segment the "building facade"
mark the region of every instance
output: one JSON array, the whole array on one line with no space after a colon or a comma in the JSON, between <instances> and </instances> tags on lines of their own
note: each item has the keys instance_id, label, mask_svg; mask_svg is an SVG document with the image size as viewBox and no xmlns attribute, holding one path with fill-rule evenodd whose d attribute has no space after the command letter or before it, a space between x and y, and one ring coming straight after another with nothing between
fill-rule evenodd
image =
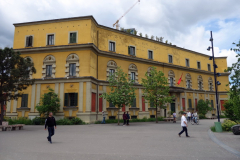
<instances>
[{"instance_id":1,"label":"building facade","mask_svg":"<svg viewBox=\"0 0 240 160\"><path fill-rule=\"evenodd\" d=\"M36 70L36 74L30 74L30 78L36 79L35 84L23 91L23 97L9 102L7 104L6 112L8 117L26 117L33 118L39 115L35 108L40 101L40 97L51 88L59 95L60 101L60 109L55 118L72 117L78 117L87 122L92 122L97 119L101 120L101 111L107 111L107 118L114 119L117 115L117 109L100 96L102 93L111 91L109 90L107 78L119 66L135 81L136 93L136 98L132 106L126 106L122 108L120 114L124 111L129 111L132 118L154 117L155 113L155 108L151 107L144 99L141 81L152 65L162 71L168 79L170 87L170 95L175 95L174 103L167 104L167 109L159 109L158 114L162 116L168 116L167 114L170 110L178 112L182 110L196 110L197 101L201 99L210 101L214 110L208 113L211 116L216 114L216 105L214 81L212 61L208 60L210 56L182 48L124 32L98 24L92 15L85 17L78 17L41 21L14 24L15 28L13 49L22 53L22 57L29 57L32 61ZM222 84L218 86L220 110L224 101L228 99L226 83L227 85L229 81L228 74L223 72L227 67L227 57L216 57L216 63L218 66L217 71L223 75L217 78ZM182 80L179 86L177 83L182 74Z\"/></svg>"}]
</instances>

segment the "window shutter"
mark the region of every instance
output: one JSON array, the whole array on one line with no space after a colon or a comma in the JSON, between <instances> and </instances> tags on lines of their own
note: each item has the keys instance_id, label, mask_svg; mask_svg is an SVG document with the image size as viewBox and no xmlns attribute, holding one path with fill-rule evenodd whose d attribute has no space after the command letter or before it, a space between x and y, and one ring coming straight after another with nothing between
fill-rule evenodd
<instances>
[{"instance_id":1,"label":"window shutter","mask_svg":"<svg viewBox=\"0 0 240 160\"><path fill-rule=\"evenodd\" d=\"M136 98L134 98L132 107L136 107Z\"/></svg>"},{"instance_id":2,"label":"window shutter","mask_svg":"<svg viewBox=\"0 0 240 160\"><path fill-rule=\"evenodd\" d=\"M190 108L192 108L192 104L191 99L188 99L189 107Z\"/></svg>"},{"instance_id":3,"label":"window shutter","mask_svg":"<svg viewBox=\"0 0 240 160\"><path fill-rule=\"evenodd\" d=\"M115 107L110 101L109 103L109 107Z\"/></svg>"},{"instance_id":4,"label":"window shutter","mask_svg":"<svg viewBox=\"0 0 240 160\"><path fill-rule=\"evenodd\" d=\"M30 46L29 45L28 42L29 44L29 37L26 37L26 47Z\"/></svg>"},{"instance_id":5,"label":"window shutter","mask_svg":"<svg viewBox=\"0 0 240 160\"><path fill-rule=\"evenodd\" d=\"M29 36L29 42L28 46L32 46L32 41L33 37L31 36Z\"/></svg>"},{"instance_id":6,"label":"window shutter","mask_svg":"<svg viewBox=\"0 0 240 160\"><path fill-rule=\"evenodd\" d=\"M130 51L130 46L128 46L128 54L130 55L131 54Z\"/></svg>"},{"instance_id":7,"label":"window shutter","mask_svg":"<svg viewBox=\"0 0 240 160\"><path fill-rule=\"evenodd\" d=\"M24 97L25 97L23 93L22 98L21 107L24 107Z\"/></svg>"},{"instance_id":8,"label":"window shutter","mask_svg":"<svg viewBox=\"0 0 240 160\"><path fill-rule=\"evenodd\" d=\"M154 102L150 102L150 107L153 108L154 106Z\"/></svg>"},{"instance_id":9,"label":"window shutter","mask_svg":"<svg viewBox=\"0 0 240 160\"><path fill-rule=\"evenodd\" d=\"M214 108L213 100L211 100L211 107Z\"/></svg>"},{"instance_id":10,"label":"window shutter","mask_svg":"<svg viewBox=\"0 0 240 160\"><path fill-rule=\"evenodd\" d=\"M64 106L68 106L68 93L65 93L65 95Z\"/></svg>"},{"instance_id":11,"label":"window shutter","mask_svg":"<svg viewBox=\"0 0 240 160\"><path fill-rule=\"evenodd\" d=\"M76 43L76 33L73 33L73 43Z\"/></svg>"},{"instance_id":12,"label":"window shutter","mask_svg":"<svg viewBox=\"0 0 240 160\"><path fill-rule=\"evenodd\" d=\"M78 106L78 93L74 93L74 106Z\"/></svg>"}]
</instances>

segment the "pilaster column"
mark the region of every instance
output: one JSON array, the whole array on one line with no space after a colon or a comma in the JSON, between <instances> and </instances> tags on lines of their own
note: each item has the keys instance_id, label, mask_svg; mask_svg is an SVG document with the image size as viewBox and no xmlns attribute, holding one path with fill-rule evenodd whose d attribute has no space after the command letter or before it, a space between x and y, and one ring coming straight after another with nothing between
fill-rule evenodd
<instances>
[{"instance_id":1,"label":"pilaster column","mask_svg":"<svg viewBox=\"0 0 240 160\"><path fill-rule=\"evenodd\" d=\"M91 94L91 82L86 82L86 112L91 112L91 97L92 99Z\"/></svg>"},{"instance_id":2,"label":"pilaster column","mask_svg":"<svg viewBox=\"0 0 240 160\"><path fill-rule=\"evenodd\" d=\"M106 105L106 99L103 98L103 111L106 111L107 106ZM103 86L103 93L106 93L106 86Z\"/></svg>"},{"instance_id":3,"label":"pilaster column","mask_svg":"<svg viewBox=\"0 0 240 160\"><path fill-rule=\"evenodd\" d=\"M36 87L36 84L34 84L32 85L31 96L31 104L30 102L31 106L30 112L34 112L35 106L35 97L36 89L35 91Z\"/></svg>"},{"instance_id":4,"label":"pilaster column","mask_svg":"<svg viewBox=\"0 0 240 160\"><path fill-rule=\"evenodd\" d=\"M83 112L83 82L79 82L79 111L77 112Z\"/></svg>"},{"instance_id":5,"label":"pilaster column","mask_svg":"<svg viewBox=\"0 0 240 160\"><path fill-rule=\"evenodd\" d=\"M60 97L59 95L60 99L60 108L59 112L63 112L64 100L64 83L60 83Z\"/></svg>"},{"instance_id":6,"label":"pilaster column","mask_svg":"<svg viewBox=\"0 0 240 160\"><path fill-rule=\"evenodd\" d=\"M11 112L16 113L17 106L17 102L19 101L15 100L14 99L13 107L13 111ZM15 92L16 95L18 92Z\"/></svg>"},{"instance_id":7,"label":"pilaster column","mask_svg":"<svg viewBox=\"0 0 240 160\"><path fill-rule=\"evenodd\" d=\"M187 99L187 93L185 91L184 95L185 93L185 106L186 112L188 110Z\"/></svg>"},{"instance_id":8,"label":"pilaster column","mask_svg":"<svg viewBox=\"0 0 240 160\"><path fill-rule=\"evenodd\" d=\"M59 88L59 83L55 83L55 93L58 94Z\"/></svg>"},{"instance_id":9,"label":"pilaster column","mask_svg":"<svg viewBox=\"0 0 240 160\"><path fill-rule=\"evenodd\" d=\"M140 88L139 91L139 111L142 112L142 93Z\"/></svg>"},{"instance_id":10,"label":"pilaster column","mask_svg":"<svg viewBox=\"0 0 240 160\"><path fill-rule=\"evenodd\" d=\"M9 113L11 112L11 100L9 101L7 101L7 107L6 110L7 108L6 112Z\"/></svg>"}]
</instances>

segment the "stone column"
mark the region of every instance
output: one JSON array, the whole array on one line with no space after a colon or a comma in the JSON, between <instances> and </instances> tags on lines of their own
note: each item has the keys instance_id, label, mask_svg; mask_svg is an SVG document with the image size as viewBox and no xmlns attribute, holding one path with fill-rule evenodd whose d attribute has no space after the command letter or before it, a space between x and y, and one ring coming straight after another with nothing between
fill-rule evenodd
<instances>
[{"instance_id":1,"label":"stone column","mask_svg":"<svg viewBox=\"0 0 240 160\"><path fill-rule=\"evenodd\" d=\"M55 83L55 93L58 94L59 88L59 83Z\"/></svg>"},{"instance_id":2,"label":"stone column","mask_svg":"<svg viewBox=\"0 0 240 160\"><path fill-rule=\"evenodd\" d=\"M14 99L13 107L13 111L11 112L16 113L17 106L17 102L19 101L15 100ZM14 93L17 94L19 92Z\"/></svg>"},{"instance_id":3,"label":"stone column","mask_svg":"<svg viewBox=\"0 0 240 160\"><path fill-rule=\"evenodd\" d=\"M37 91L36 96L36 103L37 105L40 101L41 93L41 84L37 84L37 89L36 93Z\"/></svg>"},{"instance_id":4,"label":"stone column","mask_svg":"<svg viewBox=\"0 0 240 160\"><path fill-rule=\"evenodd\" d=\"M187 99L187 93L185 91L185 106L186 112L188 110Z\"/></svg>"},{"instance_id":5,"label":"stone column","mask_svg":"<svg viewBox=\"0 0 240 160\"><path fill-rule=\"evenodd\" d=\"M83 82L79 82L79 111L77 112L83 112Z\"/></svg>"},{"instance_id":6,"label":"stone column","mask_svg":"<svg viewBox=\"0 0 240 160\"><path fill-rule=\"evenodd\" d=\"M64 100L64 83L60 83L60 97L59 95L60 99L60 108L59 112L63 112Z\"/></svg>"},{"instance_id":7,"label":"stone column","mask_svg":"<svg viewBox=\"0 0 240 160\"><path fill-rule=\"evenodd\" d=\"M106 105L106 99L103 98L103 111L106 111L107 106ZM103 86L103 93L106 93L106 86Z\"/></svg>"},{"instance_id":8,"label":"stone column","mask_svg":"<svg viewBox=\"0 0 240 160\"><path fill-rule=\"evenodd\" d=\"M86 82L86 112L91 112L91 97L92 99L91 94L91 82Z\"/></svg>"},{"instance_id":9,"label":"stone column","mask_svg":"<svg viewBox=\"0 0 240 160\"><path fill-rule=\"evenodd\" d=\"M34 112L35 106L35 97L36 89L35 91L36 87L36 84L34 84L32 85L31 96L31 104L30 102L31 106L30 112Z\"/></svg>"},{"instance_id":10,"label":"stone column","mask_svg":"<svg viewBox=\"0 0 240 160\"><path fill-rule=\"evenodd\" d=\"M7 108L6 112L9 113L11 112L11 100L9 101L7 101L7 107L6 110Z\"/></svg>"},{"instance_id":11,"label":"stone column","mask_svg":"<svg viewBox=\"0 0 240 160\"><path fill-rule=\"evenodd\" d=\"M140 88L139 91L139 111L142 112L142 93Z\"/></svg>"}]
</instances>

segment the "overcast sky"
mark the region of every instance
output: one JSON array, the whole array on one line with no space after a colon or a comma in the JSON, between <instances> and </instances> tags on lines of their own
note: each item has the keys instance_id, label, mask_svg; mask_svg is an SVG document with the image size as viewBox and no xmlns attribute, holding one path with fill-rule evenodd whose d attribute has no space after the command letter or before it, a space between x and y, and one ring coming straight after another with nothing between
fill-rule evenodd
<instances>
[{"instance_id":1,"label":"overcast sky","mask_svg":"<svg viewBox=\"0 0 240 160\"><path fill-rule=\"evenodd\" d=\"M228 64L229 66L236 61L235 53L230 51L230 48L233 47L232 42L238 42L240 38L240 0L141 0L140 4L136 5L120 22L120 26L126 28L136 28L138 32L145 34L164 37L164 40L169 40L172 44L206 54L211 54L206 49L210 44L209 38L211 29L213 31L214 43L214 48L216 56L228 56ZM13 43L14 28L13 23L17 23L42 20L54 19L80 16L93 15L99 24L111 27L113 23L123 15L137 0L0 0L0 47L12 47Z\"/></svg>"}]
</instances>

